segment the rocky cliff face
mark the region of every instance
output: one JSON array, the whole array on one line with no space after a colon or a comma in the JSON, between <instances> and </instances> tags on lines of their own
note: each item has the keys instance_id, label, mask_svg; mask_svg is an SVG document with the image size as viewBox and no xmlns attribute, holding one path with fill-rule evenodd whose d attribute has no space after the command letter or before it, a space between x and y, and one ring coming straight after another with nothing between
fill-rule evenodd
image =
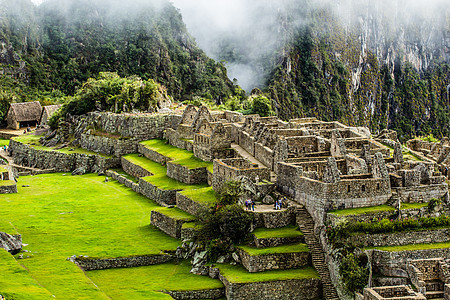
<instances>
[{"instance_id":1,"label":"rocky cliff face","mask_svg":"<svg viewBox=\"0 0 450 300\"><path fill-rule=\"evenodd\" d=\"M278 65L269 77L268 91L275 100L274 104L279 115L284 118L303 116L315 116L325 119L338 119L350 125L361 125L369 127L375 131L386 128L394 128L399 130L401 140L412 135L433 133L439 136L448 134L450 116L448 112L449 106L447 87L450 83L449 66L450 59L447 13L444 3L413 4L403 0L391 1L365 1L343 0L318 7L307 7L310 13L305 16L305 7L290 10L291 18L296 15L305 17L307 21L298 26L296 22L286 25L285 35L289 35L290 42L285 46L281 56L282 63Z\"/></svg>"}]
</instances>

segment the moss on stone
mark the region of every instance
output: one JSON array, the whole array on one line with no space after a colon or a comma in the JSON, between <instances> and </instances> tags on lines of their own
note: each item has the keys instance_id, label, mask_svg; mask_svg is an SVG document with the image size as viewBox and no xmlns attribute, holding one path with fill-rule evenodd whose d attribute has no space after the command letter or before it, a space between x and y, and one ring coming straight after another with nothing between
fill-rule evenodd
<instances>
[{"instance_id":1,"label":"moss on stone","mask_svg":"<svg viewBox=\"0 0 450 300\"><path fill-rule=\"evenodd\" d=\"M274 254L290 253L305 252L309 252L309 249L306 244L302 243L297 243L299 244L285 245L275 247L261 248L257 248L246 246L239 246L238 248L246 252L251 256L269 255Z\"/></svg>"},{"instance_id":2,"label":"moss on stone","mask_svg":"<svg viewBox=\"0 0 450 300\"><path fill-rule=\"evenodd\" d=\"M258 228L254 230L253 234L254 234L256 238L260 239L277 238L294 238L299 236L303 236L303 234L300 230L298 226L294 225L290 225L285 227L279 228Z\"/></svg>"}]
</instances>

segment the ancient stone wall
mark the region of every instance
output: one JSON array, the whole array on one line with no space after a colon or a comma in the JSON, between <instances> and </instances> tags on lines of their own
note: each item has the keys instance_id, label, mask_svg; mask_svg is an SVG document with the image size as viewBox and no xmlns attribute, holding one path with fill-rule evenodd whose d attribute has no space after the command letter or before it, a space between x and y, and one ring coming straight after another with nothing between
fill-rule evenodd
<instances>
[{"instance_id":1,"label":"ancient stone wall","mask_svg":"<svg viewBox=\"0 0 450 300\"><path fill-rule=\"evenodd\" d=\"M121 159L122 169L128 174L136 178L144 177L154 175L152 173L140 166L135 164L123 157Z\"/></svg>"},{"instance_id":2,"label":"ancient stone wall","mask_svg":"<svg viewBox=\"0 0 450 300\"><path fill-rule=\"evenodd\" d=\"M172 218L169 216L165 215L162 213L155 210L151 212L151 225L152 225L158 228L170 236L179 239L181 238L181 230L183 223L186 223L186 221Z\"/></svg>"},{"instance_id":3,"label":"ancient stone wall","mask_svg":"<svg viewBox=\"0 0 450 300\"><path fill-rule=\"evenodd\" d=\"M16 193L18 192L16 183L14 182L16 181L9 180L7 181L0 181L0 194L7 194Z\"/></svg>"},{"instance_id":4,"label":"ancient stone wall","mask_svg":"<svg viewBox=\"0 0 450 300\"><path fill-rule=\"evenodd\" d=\"M178 192L176 194L176 206L180 209L192 215L196 216L200 212L205 209L209 207L208 206L200 204L199 202L196 202L191 199L190 198L185 196Z\"/></svg>"},{"instance_id":5,"label":"ancient stone wall","mask_svg":"<svg viewBox=\"0 0 450 300\"><path fill-rule=\"evenodd\" d=\"M370 250L366 251L370 257L370 261L372 262L373 271L382 276L393 277L400 277L409 278L407 271L407 263L412 260L427 259L435 257L446 259L450 259L450 251L447 249L429 249L425 250L405 251L392 251Z\"/></svg>"},{"instance_id":6,"label":"ancient stone wall","mask_svg":"<svg viewBox=\"0 0 450 300\"><path fill-rule=\"evenodd\" d=\"M242 265L251 273L256 272L261 272L269 270L280 270L296 268L305 267L311 263L310 252L283 253L271 254L264 255L252 256L243 250L238 248L238 252L241 260Z\"/></svg>"},{"instance_id":7,"label":"ancient stone wall","mask_svg":"<svg viewBox=\"0 0 450 300\"><path fill-rule=\"evenodd\" d=\"M295 299L310 300L320 298L322 297L322 285L320 279L300 279L277 281L260 282L250 283L233 283L226 280L223 276L219 274L220 280L224 283L226 290L226 295L227 299L238 300L236 299L256 300L267 299L288 300Z\"/></svg>"},{"instance_id":8,"label":"ancient stone wall","mask_svg":"<svg viewBox=\"0 0 450 300\"><path fill-rule=\"evenodd\" d=\"M108 170L105 172L106 176L108 176L129 188L131 188L134 192L139 193L140 193L140 189L139 184L138 184L127 178L114 171L110 170Z\"/></svg>"},{"instance_id":9,"label":"ancient stone wall","mask_svg":"<svg viewBox=\"0 0 450 300\"><path fill-rule=\"evenodd\" d=\"M441 243L450 242L450 229L441 229L437 230L411 231L405 231L392 233L380 234L357 234L353 235L348 239L349 243L354 243L362 248L369 247L394 246L398 246L412 244Z\"/></svg>"},{"instance_id":10,"label":"ancient stone wall","mask_svg":"<svg viewBox=\"0 0 450 300\"><path fill-rule=\"evenodd\" d=\"M448 192L448 186L445 182L441 184L433 185L423 185L411 187L399 187L395 189L397 191L398 195L402 202L407 203L420 203L427 202L433 198L439 199L445 196Z\"/></svg>"},{"instance_id":11,"label":"ancient stone wall","mask_svg":"<svg viewBox=\"0 0 450 300\"><path fill-rule=\"evenodd\" d=\"M221 298L225 296L225 290L224 288L220 288L218 289L199 290L181 291L168 291L167 293L173 298L177 300L203 299L217 299Z\"/></svg>"},{"instance_id":12,"label":"ancient stone wall","mask_svg":"<svg viewBox=\"0 0 450 300\"><path fill-rule=\"evenodd\" d=\"M253 236L253 241L252 243L255 247L260 248L274 247L278 246L283 245L298 243L304 243L304 235L300 235L296 237L289 237L283 238L279 237L265 238L256 238L256 236Z\"/></svg>"},{"instance_id":13,"label":"ancient stone wall","mask_svg":"<svg viewBox=\"0 0 450 300\"><path fill-rule=\"evenodd\" d=\"M164 135L164 139L166 139L170 145L174 146L178 148L183 149L190 151L193 151L193 147L194 145L192 141L185 139L180 138L180 137L177 131L171 128L169 128L165 130Z\"/></svg>"},{"instance_id":14,"label":"ancient stone wall","mask_svg":"<svg viewBox=\"0 0 450 300\"><path fill-rule=\"evenodd\" d=\"M239 145L245 150L253 156L254 156L254 142L255 142L254 138L244 131L240 131L239 134Z\"/></svg>"},{"instance_id":15,"label":"ancient stone wall","mask_svg":"<svg viewBox=\"0 0 450 300\"><path fill-rule=\"evenodd\" d=\"M105 170L120 167L120 158L111 158L98 155L93 155L74 153L68 154L55 151L37 150L27 145L11 140L9 149L13 156L16 164L28 167L43 169L53 169L54 172L70 172L79 168L84 168L89 173L94 173Z\"/></svg>"},{"instance_id":16,"label":"ancient stone wall","mask_svg":"<svg viewBox=\"0 0 450 300\"><path fill-rule=\"evenodd\" d=\"M108 258L101 258L79 257L76 258L75 261L84 271L88 271L109 269L116 268L128 268L146 266L165 263L174 259L172 255L161 254L163 255L154 255L132 256L128 257Z\"/></svg>"},{"instance_id":17,"label":"ancient stone wall","mask_svg":"<svg viewBox=\"0 0 450 300\"><path fill-rule=\"evenodd\" d=\"M132 137L138 141L154 139L160 139L163 137L163 133L166 128L176 128L177 124L181 121L181 116L170 114L117 114L105 112L90 112L86 118L87 126L95 129L99 129L110 134L118 134L123 137Z\"/></svg>"},{"instance_id":18,"label":"ancient stone wall","mask_svg":"<svg viewBox=\"0 0 450 300\"><path fill-rule=\"evenodd\" d=\"M88 130L86 134L82 134L79 140L80 146L84 149L107 155L113 155L117 157L128 154L137 153L138 143L135 139L128 139L110 138L108 137L89 134Z\"/></svg>"},{"instance_id":19,"label":"ancient stone wall","mask_svg":"<svg viewBox=\"0 0 450 300\"><path fill-rule=\"evenodd\" d=\"M256 143L254 144L255 158L262 163L271 170L273 170L274 162L274 151L269 148L265 146L260 143Z\"/></svg>"},{"instance_id":20,"label":"ancient stone wall","mask_svg":"<svg viewBox=\"0 0 450 300\"><path fill-rule=\"evenodd\" d=\"M140 193L145 196L155 201L160 205L162 206L175 205L176 203L176 192L180 190L163 190L158 188L154 186L149 182L142 178L140 178L139 181L139 185Z\"/></svg>"},{"instance_id":21,"label":"ancient stone wall","mask_svg":"<svg viewBox=\"0 0 450 300\"><path fill-rule=\"evenodd\" d=\"M167 162L167 176L181 182L188 184L200 184L207 183L208 176L206 167L199 168L193 169L189 169L188 167L176 164L177 163Z\"/></svg>"},{"instance_id":22,"label":"ancient stone wall","mask_svg":"<svg viewBox=\"0 0 450 300\"><path fill-rule=\"evenodd\" d=\"M285 210L277 210L265 212L255 212L254 215L255 219L254 226L258 228L260 227L265 228L279 228L284 227L288 225L295 224L295 218L296 216L294 207L290 207Z\"/></svg>"},{"instance_id":23,"label":"ancient stone wall","mask_svg":"<svg viewBox=\"0 0 450 300\"><path fill-rule=\"evenodd\" d=\"M138 147L138 152L145 156L147 158L155 162L159 163L163 165L166 165L167 162L171 160L170 158L163 155L159 153L148 148L141 144L139 144Z\"/></svg>"}]
</instances>

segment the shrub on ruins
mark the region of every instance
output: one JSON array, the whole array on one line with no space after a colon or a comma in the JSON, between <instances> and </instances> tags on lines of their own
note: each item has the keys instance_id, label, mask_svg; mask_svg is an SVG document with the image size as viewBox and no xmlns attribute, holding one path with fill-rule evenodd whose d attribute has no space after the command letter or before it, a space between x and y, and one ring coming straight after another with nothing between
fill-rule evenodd
<instances>
[{"instance_id":1,"label":"shrub on ruins","mask_svg":"<svg viewBox=\"0 0 450 300\"><path fill-rule=\"evenodd\" d=\"M50 125L54 128L58 125L60 119L68 115L82 115L95 110L108 111L118 113L136 111L155 111L158 107L158 102L162 100L170 100L164 87L160 85L151 79L147 80L143 80L138 76L121 77L116 73L106 72L102 72L95 78L89 78L78 90L75 95L66 102L58 113L54 115L50 121Z\"/></svg>"},{"instance_id":2,"label":"shrub on ruins","mask_svg":"<svg viewBox=\"0 0 450 300\"><path fill-rule=\"evenodd\" d=\"M239 199L243 194L243 190L242 183L236 180L226 181L218 195L218 205L233 205L238 203Z\"/></svg>"},{"instance_id":3,"label":"shrub on ruins","mask_svg":"<svg viewBox=\"0 0 450 300\"><path fill-rule=\"evenodd\" d=\"M360 291L367 285L369 277L369 272L367 266L367 258L363 256L357 256L350 252L343 257L340 265L339 272L344 283L345 287L349 292L353 292Z\"/></svg>"},{"instance_id":4,"label":"shrub on ruins","mask_svg":"<svg viewBox=\"0 0 450 300\"><path fill-rule=\"evenodd\" d=\"M253 215L246 211L240 205L228 205L222 206L218 205L218 206L202 212L198 215L199 222L202 224L197 236L197 241L204 246L208 253L210 261L215 261L219 256L227 254L234 248L233 245L241 243L247 238L251 230L251 225L253 221Z\"/></svg>"}]
</instances>

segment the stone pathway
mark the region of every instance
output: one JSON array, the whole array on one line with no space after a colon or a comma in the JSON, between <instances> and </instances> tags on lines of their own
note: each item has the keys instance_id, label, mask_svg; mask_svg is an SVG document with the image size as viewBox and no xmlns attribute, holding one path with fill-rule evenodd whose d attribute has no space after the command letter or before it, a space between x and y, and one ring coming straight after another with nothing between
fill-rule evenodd
<instances>
[{"instance_id":1,"label":"stone pathway","mask_svg":"<svg viewBox=\"0 0 450 300\"><path fill-rule=\"evenodd\" d=\"M255 211L253 212L281 212L286 210L288 209L284 208L280 210L274 210L274 205L255 205ZM244 206L243 205L245 211L245 204ZM251 211L250 209L249 211Z\"/></svg>"}]
</instances>

